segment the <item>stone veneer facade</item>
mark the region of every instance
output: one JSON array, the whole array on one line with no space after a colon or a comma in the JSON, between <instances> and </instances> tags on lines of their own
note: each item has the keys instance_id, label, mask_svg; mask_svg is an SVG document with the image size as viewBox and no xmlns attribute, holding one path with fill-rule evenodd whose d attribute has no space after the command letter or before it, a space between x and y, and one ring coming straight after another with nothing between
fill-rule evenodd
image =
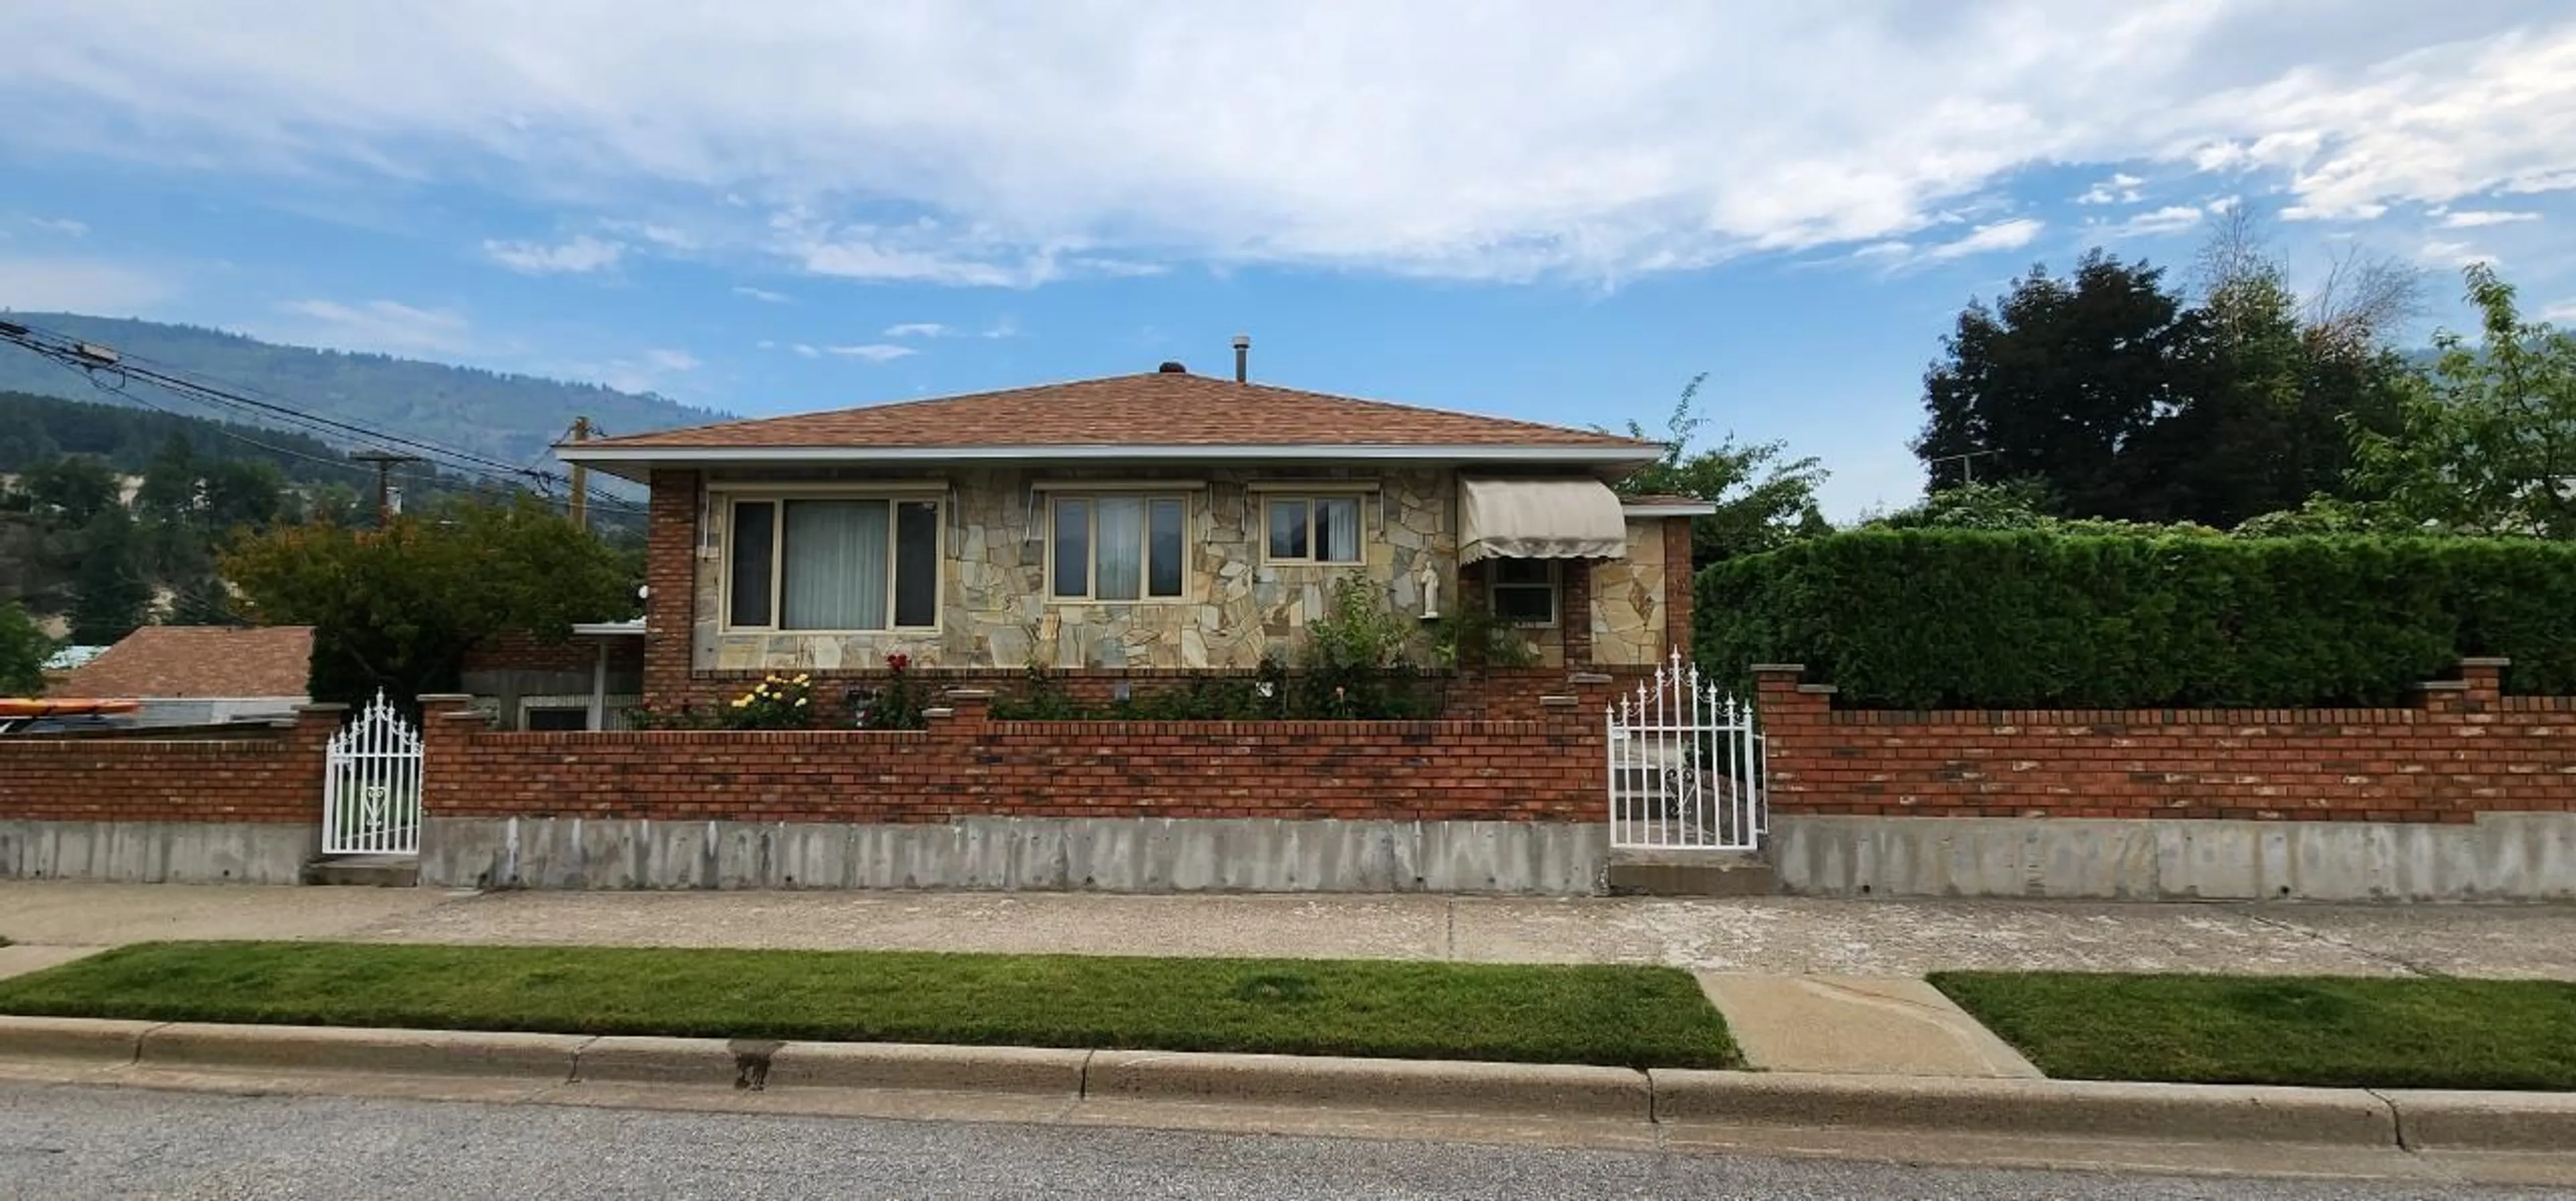
<instances>
[{"instance_id":1,"label":"stone veneer facade","mask_svg":"<svg viewBox=\"0 0 2576 1201\"><path fill-rule=\"evenodd\" d=\"M674 696L687 675L788 669L829 673L873 671L895 652L931 668L1249 669L1270 653L1293 659L1308 624L1326 614L1333 580L1364 571L1398 614L1422 612L1421 571L1430 569L1443 611L1459 603L1455 471L1440 466L1392 465L1376 472L1310 477L1232 468L1171 472L975 466L908 477L884 473L846 481L811 472L759 478L660 470L653 477L647 693ZM727 499L780 488L911 483L946 480L939 629L838 634L729 630L723 624L725 554L719 544ZM1143 602L1058 602L1045 595L1047 496L1079 492L1085 478L1127 485L1165 475L1189 501L1189 554L1184 599ZM1688 591L1687 519L1639 518L1629 523L1629 559L1568 565L1560 596L1561 610L1579 626L1531 630L1545 667L1648 664L1671 650L1672 593ZM1362 505L1363 565L1267 564L1262 555L1262 499L1304 477L1323 487L1373 484ZM1679 570L1670 558L1671 528L1681 528ZM660 633L675 627L690 631L685 645Z\"/></svg>"}]
</instances>

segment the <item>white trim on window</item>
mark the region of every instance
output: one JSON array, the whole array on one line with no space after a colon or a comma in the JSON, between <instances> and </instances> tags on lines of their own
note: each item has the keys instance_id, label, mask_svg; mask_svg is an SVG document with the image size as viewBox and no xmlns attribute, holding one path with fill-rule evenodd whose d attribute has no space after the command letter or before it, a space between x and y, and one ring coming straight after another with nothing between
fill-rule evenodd
<instances>
[{"instance_id":1,"label":"white trim on window","mask_svg":"<svg viewBox=\"0 0 2576 1201\"><path fill-rule=\"evenodd\" d=\"M1071 492L1072 484L1066 483L1066 490L1046 495L1038 531L1043 548L1041 590L1048 604L1169 604L1194 602L1193 567L1197 537L1195 510L1188 492L1158 492L1112 487L1097 491ZM1145 503L1138 597L1129 599L1098 598L1099 565L1098 502L1103 495L1141 499ZM1156 595L1151 592L1153 571L1152 508L1160 500L1181 505L1180 592L1175 595ZM1082 503L1085 508L1084 548L1089 561L1085 566L1084 590L1081 595L1060 594L1056 591L1057 527L1059 509L1067 502Z\"/></svg>"},{"instance_id":2,"label":"white trim on window","mask_svg":"<svg viewBox=\"0 0 2576 1201\"><path fill-rule=\"evenodd\" d=\"M946 517L950 508L945 483L905 484L873 484L860 489L828 485L766 485L753 489L727 489L713 497L715 511L720 515L718 568L719 630L723 633L765 633L825 636L940 633L945 617ZM785 595L785 501L818 499L887 502L886 626L872 629L784 628L779 623ZM735 511L743 504L772 504L768 593L769 623L754 625L739 624L734 618L734 545ZM932 622L928 625L896 625L899 602L900 513L903 504L932 504L934 539Z\"/></svg>"},{"instance_id":3,"label":"white trim on window","mask_svg":"<svg viewBox=\"0 0 2576 1201\"><path fill-rule=\"evenodd\" d=\"M1506 589L1523 592L1543 589L1548 599L1549 619L1542 621L1507 619L1518 628L1549 629L1558 627L1563 622L1563 561L1551 559L1497 559L1486 560L1495 566L1489 568L1487 578L1488 606L1500 617L1499 594ZM1503 563L1533 562L1545 564L1547 577L1544 584L1529 582L1506 583L1500 579Z\"/></svg>"},{"instance_id":4,"label":"white trim on window","mask_svg":"<svg viewBox=\"0 0 2576 1201\"><path fill-rule=\"evenodd\" d=\"M1259 521L1254 533L1262 563L1298 566L1345 567L1365 565L1368 553L1365 496L1357 491L1347 490L1336 492L1319 491L1295 494L1272 492L1260 494ZM1321 517L1321 502L1328 501L1347 501L1353 505L1354 557L1343 559L1326 559L1319 556ZM1272 507L1282 504L1299 504L1305 507L1305 543L1307 554L1300 556L1278 556L1271 552Z\"/></svg>"}]
</instances>

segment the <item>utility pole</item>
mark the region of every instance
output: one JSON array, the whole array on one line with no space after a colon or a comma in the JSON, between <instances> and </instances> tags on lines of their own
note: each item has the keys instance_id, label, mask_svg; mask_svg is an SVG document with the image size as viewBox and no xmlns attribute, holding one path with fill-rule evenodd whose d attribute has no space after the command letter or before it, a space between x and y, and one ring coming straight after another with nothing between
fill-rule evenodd
<instances>
[{"instance_id":1,"label":"utility pole","mask_svg":"<svg viewBox=\"0 0 2576 1201\"><path fill-rule=\"evenodd\" d=\"M587 531L588 504L587 499L587 467L579 461L570 466L570 487L569 516L576 529ZM587 416L576 416L571 427L570 442L579 443L587 440L591 432L591 422Z\"/></svg>"},{"instance_id":2,"label":"utility pole","mask_svg":"<svg viewBox=\"0 0 2576 1201\"><path fill-rule=\"evenodd\" d=\"M395 464L421 461L419 457L386 451L352 453L352 461L371 464L376 468L376 506L379 529L388 526L394 511L389 483L389 472Z\"/></svg>"}]
</instances>

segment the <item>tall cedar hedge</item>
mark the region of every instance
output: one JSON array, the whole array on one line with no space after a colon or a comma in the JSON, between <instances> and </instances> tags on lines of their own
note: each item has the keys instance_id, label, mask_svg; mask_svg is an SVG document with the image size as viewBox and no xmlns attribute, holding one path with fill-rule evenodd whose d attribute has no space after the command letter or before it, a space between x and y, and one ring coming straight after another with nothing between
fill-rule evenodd
<instances>
[{"instance_id":1,"label":"tall cedar hedge","mask_svg":"<svg viewBox=\"0 0 2576 1201\"><path fill-rule=\"evenodd\" d=\"M2406 703L2411 685L2450 674L2462 656L2508 656L2507 691L2528 694L2576 693L2576 545L2526 540L2361 536L2261 539L2113 536L1958 530L1866 530L1834 535L1712 566L1698 577L1696 649L1703 664L1801 663L1838 689L1840 703L1862 707L1967 708L2386 705Z\"/></svg>"}]
</instances>

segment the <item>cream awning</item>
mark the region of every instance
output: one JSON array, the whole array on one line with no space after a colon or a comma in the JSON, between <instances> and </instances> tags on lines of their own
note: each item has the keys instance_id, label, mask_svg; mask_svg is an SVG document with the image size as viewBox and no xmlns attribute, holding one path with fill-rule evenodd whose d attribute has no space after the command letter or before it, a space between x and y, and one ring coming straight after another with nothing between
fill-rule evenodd
<instances>
[{"instance_id":1,"label":"cream awning","mask_svg":"<svg viewBox=\"0 0 2576 1201\"><path fill-rule=\"evenodd\" d=\"M1625 558L1627 546L1625 520L1619 500L1606 485L1592 478L1517 479L1461 479L1461 563L1490 558Z\"/></svg>"}]
</instances>

